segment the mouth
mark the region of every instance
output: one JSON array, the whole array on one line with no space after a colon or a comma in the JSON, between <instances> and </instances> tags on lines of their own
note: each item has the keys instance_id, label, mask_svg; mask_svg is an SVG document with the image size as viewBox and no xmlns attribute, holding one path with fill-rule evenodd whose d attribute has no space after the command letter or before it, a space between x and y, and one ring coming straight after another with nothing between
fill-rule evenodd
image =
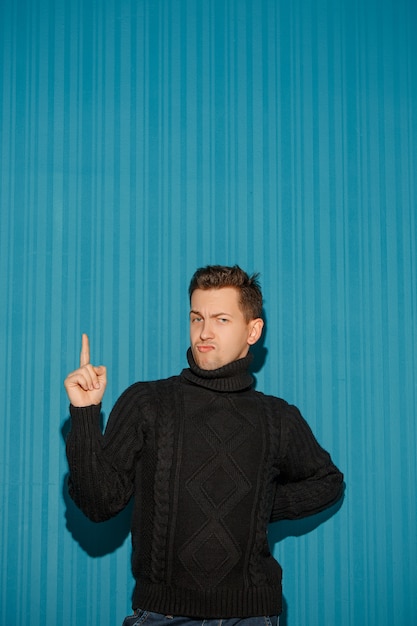
<instances>
[{"instance_id":1,"label":"mouth","mask_svg":"<svg viewBox=\"0 0 417 626\"><path fill-rule=\"evenodd\" d=\"M207 344L197 344L196 347L199 353L207 353L215 349L214 346Z\"/></svg>"}]
</instances>

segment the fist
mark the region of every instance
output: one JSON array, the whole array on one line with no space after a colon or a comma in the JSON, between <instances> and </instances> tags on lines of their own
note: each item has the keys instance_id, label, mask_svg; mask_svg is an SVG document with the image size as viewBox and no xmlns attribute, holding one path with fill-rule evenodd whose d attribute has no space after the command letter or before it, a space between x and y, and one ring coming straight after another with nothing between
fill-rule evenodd
<instances>
[{"instance_id":1,"label":"fist","mask_svg":"<svg viewBox=\"0 0 417 626\"><path fill-rule=\"evenodd\" d=\"M103 366L93 366L90 362L90 355L89 340L87 334L82 334L82 344L80 356L80 367L68 375L64 382L64 385L69 399L72 405L76 407L83 407L101 403L105 390L107 382L106 373L106 368Z\"/></svg>"}]
</instances>

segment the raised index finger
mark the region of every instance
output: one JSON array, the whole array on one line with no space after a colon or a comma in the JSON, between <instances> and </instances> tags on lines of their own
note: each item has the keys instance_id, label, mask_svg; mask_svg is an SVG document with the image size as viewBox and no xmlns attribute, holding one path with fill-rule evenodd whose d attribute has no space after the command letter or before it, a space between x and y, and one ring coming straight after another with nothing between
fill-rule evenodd
<instances>
[{"instance_id":1,"label":"raised index finger","mask_svg":"<svg viewBox=\"0 0 417 626\"><path fill-rule=\"evenodd\" d=\"M90 354L89 339L87 334L83 333L82 336L82 344L80 356L80 367L87 365L90 363Z\"/></svg>"}]
</instances>

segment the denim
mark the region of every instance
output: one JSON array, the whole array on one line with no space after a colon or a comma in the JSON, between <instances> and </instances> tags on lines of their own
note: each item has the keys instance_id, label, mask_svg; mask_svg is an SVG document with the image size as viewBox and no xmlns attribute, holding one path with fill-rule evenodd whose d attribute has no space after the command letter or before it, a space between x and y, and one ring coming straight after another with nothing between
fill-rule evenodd
<instances>
[{"instance_id":1,"label":"denim","mask_svg":"<svg viewBox=\"0 0 417 626\"><path fill-rule=\"evenodd\" d=\"M164 615L148 611L137 609L134 614L125 618L122 626L140 626L146 623L146 626L279 626L279 616L265 616L242 618L233 618L199 619L177 616Z\"/></svg>"}]
</instances>

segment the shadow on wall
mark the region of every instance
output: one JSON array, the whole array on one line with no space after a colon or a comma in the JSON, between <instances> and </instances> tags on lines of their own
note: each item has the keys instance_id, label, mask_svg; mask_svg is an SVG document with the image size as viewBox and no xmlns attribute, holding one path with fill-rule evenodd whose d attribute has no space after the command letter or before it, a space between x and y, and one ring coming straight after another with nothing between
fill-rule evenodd
<instances>
[{"instance_id":1,"label":"shadow on wall","mask_svg":"<svg viewBox=\"0 0 417 626\"><path fill-rule=\"evenodd\" d=\"M307 534L312 531L332 517L339 511L343 504L345 496L345 483L342 497L334 505L319 513L308 517L297 520L285 520L276 522L269 525L268 530L268 540L271 553L274 552L275 545L288 537L299 537ZM282 611L280 618L279 626L289 626L288 615L288 606L283 594L282 603Z\"/></svg>"},{"instance_id":2,"label":"shadow on wall","mask_svg":"<svg viewBox=\"0 0 417 626\"><path fill-rule=\"evenodd\" d=\"M339 511L343 504L345 496L345 484L343 487L343 493L339 500L332 506L319 513L303 518L295 520L285 520L276 522L269 525L268 530L268 536L271 552L275 545L288 537L298 537L307 534L312 531L332 517Z\"/></svg>"},{"instance_id":3,"label":"shadow on wall","mask_svg":"<svg viewBox=\"0 0 417 626\"><path fill-rule=\"evenodd\" d=\"M133 506L133 498L129 503L126 508L113 518L107 521L98 523L90 521L75 504L71 498L68 491L68 478L69 474L64 475L62 488L63 496L66 508L65 516L66 520L66 526L74 539L87 554L92 557L101 557L116 551L124 543L130 532L131 519ZM61 431L64 439L65 440L70 428L70 417L65 423Z\"/></svg>"},{"instance_id":4,"label":"shadow on wall","mask_svg":"<svg viewBox=\"0 0 417 626\"><path fill-rule=\"evenodd\" d=\"M250 351L253 356L253 360L250 367L250 371L254 378L254 389L257 385L256 377L255 375L264 367L268 352L268 350L265 346L266 336L267 330L266 313L264 309L262 311L262 317L264 321L264 326L262 334L257 343L250 347Z\"/></svg>"},{"instance_id":5,"label":"shadow on wall","mask_svg":"<svg viewBox=\"0 0 417 626\"><path fill-rule=\"evenodd\" d=\"M130 527L133 504L133 500L130 501L126 508L115 517L107 521L98 523L90 521L75 504L69 495L68 490L68 474L64 477L63 484L63 495L66 507L65 517L66 519L66 526L73 538L88 555L92 557L102 557L115 551L123 545L130 532Z\"/></svg>"}]
</instances>

